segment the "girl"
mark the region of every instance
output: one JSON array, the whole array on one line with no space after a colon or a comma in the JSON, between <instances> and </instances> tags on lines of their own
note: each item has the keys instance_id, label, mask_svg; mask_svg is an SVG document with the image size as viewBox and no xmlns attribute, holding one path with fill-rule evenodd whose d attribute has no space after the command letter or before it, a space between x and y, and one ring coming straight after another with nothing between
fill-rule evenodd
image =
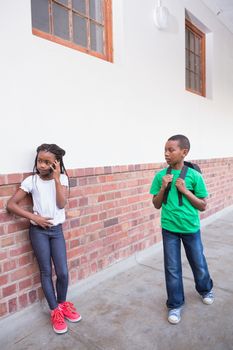
<instances>
[{"instance_id":1,"label":"girl","mask_svg":"<svg viewBox=\"0 0 233 350\"><path fill-rule=\"evenodd\" d=\"M30 220L30 225L29 234L33 250L37 259L40 271L42 288L46 299L51 310L51 322L56 333L64 333L68 330L64 319L65 318L72 322L77 322L81 320L81 317L74 307L72 303L66 301L66 297L68 285L68 275L66 251L66 247L62 228L62 224L65 220L65 212L64 208L67 200L68 176L63 162L63 158L65 151L55 144L43 144L37 148L37 154L32 175L26 178L22 183L16 194L11 197L7 205L7 209L15 214ZM19 206L19 202L25 198L31 192L33 203L33 214ZM52 275L51 258L55 267L56 279L56 293L55 291L52 279Z\"/></svg>"}]
</instances>

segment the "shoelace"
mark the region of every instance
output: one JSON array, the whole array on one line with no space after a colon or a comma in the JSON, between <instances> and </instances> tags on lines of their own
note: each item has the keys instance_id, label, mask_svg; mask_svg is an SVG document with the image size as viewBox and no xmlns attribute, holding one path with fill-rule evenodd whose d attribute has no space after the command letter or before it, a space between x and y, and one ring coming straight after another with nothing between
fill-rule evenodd
<instances>
[{"instance_id":1,"label":"shoelace","mask_svg":"<svg viewBox=\"0 0 233 350\"><path fill-rule=\"evenodd\" d=\"M211 291L205 295L204 294L204 298L213 298L213 292Z\"/></svg>"},{"instance_id":2,"label":"shoelace","mask_svg":"<svg viewBox=\"0 0 233 350\"><path fill-rule=\"evenodd\" d=\"M55 310L53 314L52 315L52 319L54 323L55 323L55 322L60 324L64 323L64 318L62 312L59 310Z\"/></svg>"},{"instance_id":3,"label":"shoelace","mask_svg":"<svg viewBox=\"0 0 233 350\"><path fill-rule=\"evenodd\" d=\"M69 302L64 302L62 305L62 309L64 306L64 308L73 313L77 312L76 311L75 307L74 307L73 303Z\"/></svg>"},{"instance_id":4,"label":"shoelace","mask_svg":"<svg viewBox=\"0 0 233 350\"><path fill-rule=\"evenodd\" d=\"M180 309L174 309L169 312L169 316L174 316L179 317L180 315Z\"/></svg>"}]
</instances>

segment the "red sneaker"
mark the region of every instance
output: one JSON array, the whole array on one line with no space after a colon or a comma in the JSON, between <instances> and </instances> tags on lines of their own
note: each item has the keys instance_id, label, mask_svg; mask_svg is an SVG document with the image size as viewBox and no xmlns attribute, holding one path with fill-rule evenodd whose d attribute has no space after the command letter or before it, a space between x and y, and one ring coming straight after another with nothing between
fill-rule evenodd
<instances>
[{"instance_id":1,"label":"red sneaker","mask_svg":"<svg viewBox=\"0 0 233 350\"><path fill-rule=\"evenodd\" d=\"M81 320L82 318L80 314L78 313L73 304L74 303L68 302L64 302L60 304L59 303L59 307L63 314L63 316L71 322L77 322Z\"/></svg>"},{"instance_id":2,"label":"red sneaker","mask_svg":"<svg viewBox=\"0 0 233 350\"><path fill-rule=\"evenodd\" d=\"M54 332L60 334L67 332L67 326L64 320L64 318L63 314L59 308L55 308L57 309L52 310L51 315L51 324L52 322Z\"/></svg>"}]
</instances>

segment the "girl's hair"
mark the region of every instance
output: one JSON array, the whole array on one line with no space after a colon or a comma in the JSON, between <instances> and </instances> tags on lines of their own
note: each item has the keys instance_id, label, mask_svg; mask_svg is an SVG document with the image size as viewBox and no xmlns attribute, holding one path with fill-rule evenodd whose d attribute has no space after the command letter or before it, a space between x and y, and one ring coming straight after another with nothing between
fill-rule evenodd
<instances>
[{"instance_id":1,"label":"girl's hair","mask_svg":"<svg viewBox=\"0 0 233 350\"><path fill-rule=\"evenodd\" d=\"M45 143L36 148L37 154L35 160L33 171L33 173L39 173L37 169L37 165L38 153L41 151L49 152L55 155L57 161L58 160L60 164L60 169L61 173L65 173L67 176L69 178L63 162L63 157L65 154L65 150L64 150L55 144L47 144Z\"/></svg>"}]
</instances>

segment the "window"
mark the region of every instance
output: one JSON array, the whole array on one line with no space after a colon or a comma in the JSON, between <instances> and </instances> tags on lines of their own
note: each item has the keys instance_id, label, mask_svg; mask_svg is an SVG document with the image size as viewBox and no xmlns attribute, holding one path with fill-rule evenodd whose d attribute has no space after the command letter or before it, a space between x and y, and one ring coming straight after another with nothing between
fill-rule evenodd
<instances>
[{"instance_id":1,"label":"window","mask_svg":"<svg viewBox=\"0 0 233 350\"><path fill-rule=\"evenodd\" d=\"M206 86L205 79L206 81L205 72L205 34L201 31L189 21L186 19L185 25L186 59L186 88L187 90L202 96L206 95Z\"/></svg>"},{"instance_id":2,"label":"window","mask_svg":"<svg viewBox=\"0 0 233 350\"><path fill-rule=\"evenodd\" d=\"M112 17L111 0L31 0L32 18L32 32L33 34L52 41L106 60L112 62Z\"/></svg>"}]
</instances>

